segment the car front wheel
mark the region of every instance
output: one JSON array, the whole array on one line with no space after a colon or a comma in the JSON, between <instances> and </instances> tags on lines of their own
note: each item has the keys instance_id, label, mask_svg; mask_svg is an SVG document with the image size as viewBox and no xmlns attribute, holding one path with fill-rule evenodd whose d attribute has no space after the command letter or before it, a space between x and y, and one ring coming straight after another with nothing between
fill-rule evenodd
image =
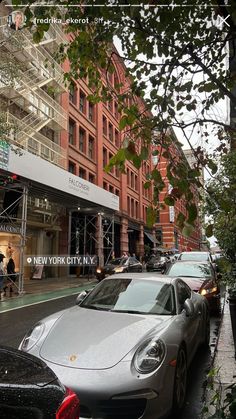
<instances>
[{"instance_id":1,"label":"car front wheel","mask_svg":"<svg viewBox=\"0 0 236 419\"><path fill-rule=\"evenodd\" d=\"M185 351L183 347L181 347L178 352L176 368L175 373L174 387L173 400L173 412L176 418L181 411L184 405L186 393L187 379L187 366L186 355Z\"/></svg>"}]
</instances>

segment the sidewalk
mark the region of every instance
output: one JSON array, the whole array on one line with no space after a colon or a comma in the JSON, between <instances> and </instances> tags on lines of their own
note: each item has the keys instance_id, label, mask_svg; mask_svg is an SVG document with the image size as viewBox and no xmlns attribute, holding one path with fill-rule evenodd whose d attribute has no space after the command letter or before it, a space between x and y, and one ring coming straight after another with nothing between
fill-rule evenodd
<instances>
[{"instance_id":1,"label":"sidewalk","mask_svg":"<svg viewBox=\"0 0 236 419\"><path fill-rule=\"evenodd\" d=\"M226 296L218 338L212 364L213 373L210 385L206 390L205 400L205 404L208 408L208 412L202 417L208 418L215 414L216 410L223 407L226 394L230 391L226 388L231 384L236 383L236 368L235 351L232 332L231 321L229 309L229 304L227 300L227 294ZM220 397L211 405L216 394ZM224 416L216 416L220 418Z\"/></svg>"},{"instance_id":2,"label":"sidewalk","mask_svg":"<svg viewBox=\"0 0 236 419\"><path fill-rule=\"evenodd\" d=\"M26 280L24 283L24 292L20 295L16 292L18 288L15 288L14 292L10 296L8 290L6 295L0 303L0 312L7 311L37 303L71 295L75 295L84 289L90 288L98 282L95 277L82 276L80 277L46 278L39 280L36 279L32 280Z\"/></svg>"}]
</instances>

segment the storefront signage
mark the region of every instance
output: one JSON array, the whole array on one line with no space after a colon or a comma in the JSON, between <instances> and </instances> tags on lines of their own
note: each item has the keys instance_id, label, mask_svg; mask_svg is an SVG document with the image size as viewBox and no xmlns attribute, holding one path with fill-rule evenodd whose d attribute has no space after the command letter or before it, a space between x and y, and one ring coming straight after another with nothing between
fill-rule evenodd
<instances>
[{"instance_id":1,"label":"storefront signage","mask_svg":"<svg viewBox=\"0 0 236 419\"><path fill-rule=\"evenodd\" d=\"M9 144L5 141L4 140L0 140L0 169L7 170L8 170L9 150Z\"/></svg>"},{"instance_id":2,"label":"storefront signage","mask_svg":"<svg viewBox=\"0 0 236 419\"><path fill-rule=\"evenodd\" d=\"M110 209L119 211L119 197L67 171L56 166L45 160L24 150L20 156L14 152L14 150L10 149L9 156L8 171L37 182L78 197Z\"/></svg>"},{"instance_id":3,"label":"storefront signage","mask_svg":"<svg viewBox=\"0 0 236 419\"><path fill-rule=\"evenodd\" d=\"M4 225L0 225L0 232L4 232L17 234L21 234L21 230L20 227L19 227L8 225L2 224Z\"/></svg>"}]
</instances>

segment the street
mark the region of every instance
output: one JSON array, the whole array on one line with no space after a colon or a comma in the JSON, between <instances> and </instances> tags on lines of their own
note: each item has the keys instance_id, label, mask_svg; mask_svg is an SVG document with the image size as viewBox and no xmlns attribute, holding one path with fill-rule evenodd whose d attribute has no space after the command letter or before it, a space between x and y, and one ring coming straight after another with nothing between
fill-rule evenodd
<instances>
[{"instance_id":1,"label":"street","mask_svg":"<svg viewBox=\"0 0 236 419\"><path fill-rule=\"evenodd\" d=\"M10 311L0 314L1 324L1 329L0 344L17 348L25 334L33 325L41 319L53 313L67 308L73 305L75 301L75 295L33 305L15 310ZM190 368L188 377L188 389L184 411L181 419L197 419L202 410L202 400L206 375L211 363L211 353L213 352L216 341L219 324L219 318L213 317L211 319L211 331L210 348L209 350L201 349L198 351Z\"/></svg>"}]
</instances>

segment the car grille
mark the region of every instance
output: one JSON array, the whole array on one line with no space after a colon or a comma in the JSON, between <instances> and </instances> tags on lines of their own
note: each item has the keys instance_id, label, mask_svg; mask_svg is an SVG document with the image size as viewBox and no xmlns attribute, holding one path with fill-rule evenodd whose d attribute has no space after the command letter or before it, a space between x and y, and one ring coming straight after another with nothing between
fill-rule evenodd
<instances>
[{"instance_id":1,"label":"car grille","mask_svg":"<svg viewBox=\"0 0 236 419\"><path fill-rule=\"evenodd\" d=\"M145 410L146 406L146 399L126 399L122 400L109 400L99 401L96 406L96 416L100 418L107 419L139 419L143 414ZM86 406L80 405L80 413L81 417L86 418L91 418L92 414Z\"/></svg>"}]
</instances>

